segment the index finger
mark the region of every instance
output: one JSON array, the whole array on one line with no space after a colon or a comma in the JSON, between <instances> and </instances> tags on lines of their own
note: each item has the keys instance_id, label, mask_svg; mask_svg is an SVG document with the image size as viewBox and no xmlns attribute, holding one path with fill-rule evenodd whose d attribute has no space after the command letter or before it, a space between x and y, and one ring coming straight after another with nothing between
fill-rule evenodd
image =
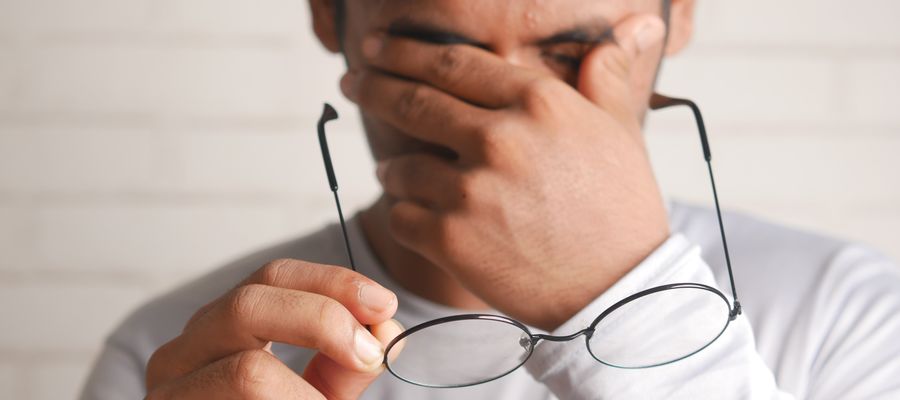
<instances>
[{"instance_id":1,"label":"index finger","mask_svg":"<svg viewBox=\"0 0 900 400\"><path fill-rule=\"evenodd\" d=\"M536 72L513 65L488 51L471 45L456 44L448 45L433 44L397 36L388 36L384 34L373 34L364 39L362 46L363 54L372 67L419 81L425 82L467 102L486 108L502 108L516 103L524 89L535 79L539 77Z\"/></svg>"},{"instance_id":2,"label":"index finger","mask_svg":"<svg viewBox=\"0 0 900 400\"><path fill-rule=\"evenodd\" d=\"M340 303L332 298L313 293L258 284L248 284L231 291L214 303L208 312L187 324L181 334L158 349L148 363L148 380L165 381L184 375L225 356L247 350L263 349L269 342L278 342L320 351L346 368L358 371L370 371L380 365L383 357L383 347L359 321Z\"/></svg>"},{"instance_id":3,"label":"index finger","mask_svg":"<svg viewBox=\"0 0 900 400\"><path fill-rule=\"evenodd\" d=\"M343 305L363 324L371 324L383 322L390 318L396 310L397 304L396 295L368 277L344 267L326 265L292 259L280 259L267 264L246 279L244 284L260 284L319 294L336 300Z\"/></svg>"},{"instance_id":4,"label":"index finger","mask_svg":"<svg viewBox=\"0 0 900 400\"><path fill-rule=\"evenodd\" d=\"M318 294L336 300L349 310L354 317L363 324L376 324L387 320L395 313L397 306L396 295L368 277L344 267L319 264L291 259L280 259L268 263L243 280L237 287L258 284ZM198 310L189 320L188 326L207 312L218 299Z\"/></svg>"}]
</instances>

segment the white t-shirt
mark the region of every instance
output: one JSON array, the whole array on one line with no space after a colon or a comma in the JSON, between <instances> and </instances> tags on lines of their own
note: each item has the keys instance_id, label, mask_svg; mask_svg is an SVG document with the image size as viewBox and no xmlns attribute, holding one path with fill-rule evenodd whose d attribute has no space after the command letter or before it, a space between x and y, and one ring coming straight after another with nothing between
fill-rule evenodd
<instances>
[{"instance_id":1,"label":"white t-shirt","mask_svg":"<svg viewBox=\"0 0 900 400\"><path fill-rule=\"evenodd\" d=\"M870 249L763 222L738 213L725 213L724 220L743 314L731 323L719 339L698 354L670 365L634 370L611 368L595 361L588 352L583 338L565 342L540 342L525 366L491 383L460 389L428 389L406 383L385 372L364 394L363 399L547 399L720 398L900 399L900 267ZM110 335L82 394L82 399L131 399L144 397L145 366L151 354L161 345L179 334L189 317L201 306L216 298L268 261L287 257L334 265L347 265L339 227L333 224L315 233L247 256L146 304L130 316ZM642 289L673 282L698 282L716 287L732 299L714 210L675 204L670 207L671 237L637 267L552 334L565 335L585 329L606 307ZM359 270L396 293L400 302L396 318L406 327L444 316L467 312L435 304L405 291L385 273L366 244L356 218L348 226ZM276 344L273 353L300 374L313 353L309 350ZM618 322L641 327L640 318L655 317L651 302L645 311L620 315ZM449 337L443 345L449 351L467 346L465 342Z\"/></svg>"}]
</instances>

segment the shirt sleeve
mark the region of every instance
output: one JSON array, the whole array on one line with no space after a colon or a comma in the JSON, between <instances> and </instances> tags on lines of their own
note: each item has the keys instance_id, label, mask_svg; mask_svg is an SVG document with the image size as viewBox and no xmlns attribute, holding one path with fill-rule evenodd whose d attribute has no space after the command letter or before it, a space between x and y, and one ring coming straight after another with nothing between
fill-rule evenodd
<instances>
[{"instance_id":1,"label":"shirt sleeve","mask_svg":"<svg viewBox=\"0 0 900 400\"><path fill-rule=\"evenodd\" d=\"M811 399L900 399L900 268L887 258L862 246L850 245L838 252L823 269L812 293L807 294L805 311L809 316L794 329L805 338L805 349L801 352L803 373L796 374L804 383L804 397Z\"/></svg>"},{"instance_id":2,"label":"shirt sleeve","mask_svg":"<svg viewBox=\"0 0 900 400\"><path fill-rule=\"evenodd\" d=\"M713 343L698 353L672 364L640 369L626 369L610 367L596 361L588 351L584 340L574 340L563 342L540 342L525 367L537 380L543 383L560 399L639 398L693 399L714 398L745 399L788 399L793 397L778 390L773 375L755 349L753 332L747 318L739 315ZM700 256L699 247L691 245L682 234L674 234L640 264L599 297L552 333L554 335L568 335L588 327L599 314L615 303L639 291L663 284L687 282L716 286L711 270ZM678 318L678 315L662 315L650 313L619 313L614 322L634 328L633 343L620 339L616 344L625 349L642 347L637 338L647 337L647 332L640 332L641 327L649 325L640 322L649 315L655 318ZM642 299L641 307L652 310L667 298L661 294Z\"/></svg>"}]
</instances>

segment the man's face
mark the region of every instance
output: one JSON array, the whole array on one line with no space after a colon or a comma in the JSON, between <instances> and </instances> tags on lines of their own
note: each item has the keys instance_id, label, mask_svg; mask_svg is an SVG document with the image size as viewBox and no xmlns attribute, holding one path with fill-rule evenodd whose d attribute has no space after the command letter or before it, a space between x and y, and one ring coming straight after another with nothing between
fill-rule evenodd
<instances>
[{"instance_id":1,"label":"man's face","mask_svg":"<svg viewBox=\"0 0 900 400\"><path fill-rule=\"evenodd\" d=\"M487 49L511 63L557 77L573 86L577 84L580 61L593 47L610 38L612 28L620 21L631 14L644 13L662 15L661 0L416 0L345 0L346 14L343 48L350 71L365 68L361 53L361 42L368 33L381 32L442 44L467 44ZM375 158L379 159L423 150L447 155L442 149L414 139L383 122L369 117L362 109L364 126ZM631 84L640 103L634 108L640 111L639 119L645 113L662 53L654 52L643 55L633 69Z\"/></svg>"}]
</instances>

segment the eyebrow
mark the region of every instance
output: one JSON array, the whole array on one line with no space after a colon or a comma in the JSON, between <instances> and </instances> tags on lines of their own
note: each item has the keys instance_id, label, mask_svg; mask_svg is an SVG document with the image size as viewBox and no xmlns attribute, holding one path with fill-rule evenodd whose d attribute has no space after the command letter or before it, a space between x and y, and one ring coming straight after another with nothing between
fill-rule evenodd
<instances>
[{"instance_id":1,"label":"eyebrow","mask_svg":"<svg viewBox=\"0 0 900 400\"><path fill-rule=\"evenodd\" d=\"M536 44L543 46L564 43L595 44L599 44L611 40L615 40L612 27L607 25L587 26L583 25L553 34L549 37L537 40Z\"/></svg>"},{"instance_id":2,"label":"eyebrow","mask_svg":"<svg viewBox=\"0 0 900 400\"><path fill-rule=\"evenodd\" d=\"M442 28L436 25L420 22L404 17L391 23L387 29L387 33L392 36L399 36L421 41L428 43L442 45L454 45L459 44L470 45L484 49L489 50L489 46L485 43L470 38L446 28Z\"/></svg>"},{"instance_id":3,"label":"eyebrow","mask_svg":"<svg viewBox=\"0 0 900 400\"><path fill-rule=\"evenodd\" d=\"M413 20L408 17L403 17L391 23L386 32L392 36L400 36L433 44L444 45L455 45L459 44L475 46L490 51L490 46L486 43L470 38L465 35L437 25ZM596 18L591 22L578 24L573 27L562 30L547 37L536 40L533 44L543 46L564 43L598 44L610 40L614 40L612 26L605 18Z\"/></svg>"}]
</instances>

